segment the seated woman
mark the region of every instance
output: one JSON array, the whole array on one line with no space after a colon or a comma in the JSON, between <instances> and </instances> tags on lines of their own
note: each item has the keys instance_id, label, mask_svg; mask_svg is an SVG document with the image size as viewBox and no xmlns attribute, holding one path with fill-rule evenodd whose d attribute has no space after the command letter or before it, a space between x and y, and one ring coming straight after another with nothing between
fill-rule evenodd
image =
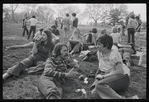
<instances>
[{"instance_id":1,"label":"seated woman","mask_svg":"<svg viewBox=\"0 0 149 102\"><path fill-rule=\"evenodd\" d=\"M28 44L16 45L8 46L7 45L6 50L12 49L21 48L33 47L35 39L39 41L42 37L42 33L41 33L43 30L43 28L40 28L39 31L36 32L32 42L26 43ZM59 38L52 33L52 42L55 44L59 42Z\"/></svg>"},{"instance_id":2,"label":"seated woman","mask_svg":"<svg viewBox=\"0 0 149 102\"><path fill-rule=\"evenodd\" d=\"M92 31L91 31L87 34L84 35L84 40L85 38L83 45L83 50L88 50L89 48L89 46L96 46L97 33L97 29L95 28L93 28Z\"/></svg>"},{"instance_id":3,"label":"seated woman","mask_svg":"<svg viewBox=\"0 0 149 102\"><path fill-rule=\"evenodd\" d=\"M125 91L126 91L129 85L130 81L130 72L129 68L125 65L123 64L122 59L120 53L116 50L111 49L113 44L113 40L112 37L106 34L98 38L96 42L97 44L98 51L97 54L99 63L99 67L96 74L95 80L91 87L91 98L96 99L127 99L116 92ZM139 98L135 96L133 97L132 97L129 99Z\"/></svg>"},{"instance_id":4,"label":"seated woman","mask_svg":"<svg viewBox=\"0 0 149 102\"><path fill-rule=\"evenodd\" d=\"M69 40L67 45L68 45L70 53L71 54L75 53L80 52L81 49L83 44L84 39L83 38L81 34L80 35L80 30L77 28L75 28L73 33Z\"/></svg>"},{"instance_id":5,"label":"seated woman","mask_svg":"<svg viewBox=\"0 0 149 102\"><path fill-rule=\"evenodd\" d=\"M3 74L3 81L7 78L13 76L19 76L20 72L27 69L28 68L34 66L39 66L40 69L41 65L40 67L41 63L45 62L48 57L51 56L53 48L54 48L54 43L52 41L52 35L50 30L46 29L45 28L42 32L41 30L42 36L42 40L41 38L39 42L39 40L35 40L33 44L32 53L28 58L26 58L18 63L19 64L15 65L7 70L7 72Z\"/></svg>"}]
</instances>

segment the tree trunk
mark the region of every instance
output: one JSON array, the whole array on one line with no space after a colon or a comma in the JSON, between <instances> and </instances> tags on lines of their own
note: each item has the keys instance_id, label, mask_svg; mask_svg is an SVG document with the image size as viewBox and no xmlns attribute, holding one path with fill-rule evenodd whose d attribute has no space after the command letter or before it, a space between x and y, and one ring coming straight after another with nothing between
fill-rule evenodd
<instances>
[{"instance_id":1,"label":"tree trunk","mask_svg":"<svg viewBox=\"0 0 149 102\"><path fill-rule=\"evenodd\" d=\"M95 26L97 26L97 20L93 20L95 21Z\"/></svg>"},{"instance_id":2,"label":"tree trunk","mask_svg":"<svg viewBox=\"0 0 149 102\"><path fill-rule=\"evenodd\" d=\"M15 21L14 16L14 11L12 9L12 21Z\"/></svg>"}]
</instances>

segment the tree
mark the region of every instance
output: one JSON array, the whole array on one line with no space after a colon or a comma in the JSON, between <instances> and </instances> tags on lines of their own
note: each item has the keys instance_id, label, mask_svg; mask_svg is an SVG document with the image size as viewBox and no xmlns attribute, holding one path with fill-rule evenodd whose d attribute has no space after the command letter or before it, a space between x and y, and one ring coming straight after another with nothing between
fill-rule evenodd
<instances>
[{"instance_id":1,"label":"tree","mask_svg":"<svg viewBox=\"0 0 149 102\"><path fill-rule=\"evenodd\" d=\"M15 17L14 16L15 12L16 8L17 10L18 4L10 4L12 16L12 21L15 21Z\"/></svg>"},{"instance_id":2,"label":"tree","mask_svg":"<svg viewBox=\"0 0 149 102\"><path fill-rule=\"evenodd\" d=\"M100 21L98 20L105 21L109 11L113 6L112 4L88 4L87 3L86 8L84 12L84 16L86 16L90 18L88 19L93 19L95 23L95 26L97 26L97 22Z\"/></svg>"},{"instance_id":3,"label":"tree","mask_svg":"<svg viewBox=\"0 0 149 102\"><path fill-rule=\"evenodd\" d=\"M42 23L43 21L44 20L47 24L53 17L54 11L48 6L39 6L37 10L38 14L38 18L41 19Z\"/></svg>"},{"instance_id":4,"label":"tree","mask_svg":"<svg viewBox=\"0 0 149 102\"><path fill-rule=\"evenodd\" d=\"M113 23L114 26L116 24L114 23L119 23L124 20L125 20L126 16L128 15L127 6L128 5L124 5L120 4L122 5L115 5L115 8L111 9L110 12L109 19L111 23Z\"/></svg>"}]
</instances>

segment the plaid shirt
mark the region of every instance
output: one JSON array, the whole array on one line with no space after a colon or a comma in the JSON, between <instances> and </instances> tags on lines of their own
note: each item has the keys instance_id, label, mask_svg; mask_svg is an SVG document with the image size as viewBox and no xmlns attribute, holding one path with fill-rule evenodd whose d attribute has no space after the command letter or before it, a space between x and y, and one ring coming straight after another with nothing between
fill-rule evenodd
<instances>
[{"instance_id":1,"label":"plaid shirt","mask_svg":"<svg viewBox=\"0 0 149 102\"><path fill-rule=\"evenodd\" d=\"M70 67L71 68L75 67L75 64L73 60L74 59L68 58L64 60L59 57L58 58L52 57L47 59L43 74L43 75L51 77L58 79L60 79L64 81L65 77L65 74L68 68Z\"/></svg>"}]
</instances>

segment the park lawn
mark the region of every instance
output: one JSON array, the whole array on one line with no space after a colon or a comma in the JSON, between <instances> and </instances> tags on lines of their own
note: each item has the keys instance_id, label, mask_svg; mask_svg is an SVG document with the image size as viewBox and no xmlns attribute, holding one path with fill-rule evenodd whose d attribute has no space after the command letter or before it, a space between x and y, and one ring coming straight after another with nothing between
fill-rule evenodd
<instances>
[{"instance_id":1,"label":"park lawn","mask_svg":"<svg viewBox=\"0 0 149 102\"><path fill-rule=\"evenodd\" d=\"M3 23L3 74L9 68L14 65L19 61L20 61L29 56L29 52L31 51L31 48L17 49L5 50L5 47L8 46L18 44L24 44L31 41L26 40L27 37L22 37L22 34L23 30L21 24L13 23ZM3 83L3 99L44 99L44 97L38 92L37 85L37 81L40 76L41 75L29 75L25 72L23 72L20 76L19 78L14 77L7 80ZM127 91L119 93L120 94L127 97L130 96L137 95L141 99L146 99L146 68L136 66L138 62L138 58L134 58L133 61L134 65L130 68L131 72L130 81L130 85ZM75 90L78 89L83 88L86 90L88 97L89 95L89 90L90 86L94 80L93 78L89 78L89 83L87 84L82 83L84 82L77 79L69 79L64 85L64 93L63 98L66 99L84 99L84 95L83 97L81 93L76 93ZM73 57L78 60L80 65L80 69L76 70L80 73L87 76L90 71L96 71L98 67L98 62L86 62L82 61L82 59L76 56L77 57ZM79 28L82 34L86 33L94 27L84 26L80 26L77 28ZM142 45L140 46L146 46L146 35L144 34L141 38ZM38 24L37 29L41 27L49 27L52 25L46 24ZM59 28L60 34L60 38L62 38L63 34L62 36L63 31ZM106 29L101 27L97 27L98 31L98 34L102 29ZM111 31L111 28L106 28L108 35ZM123 43L126 43L127 37L126 37L124 38L123 39ZM72 33L70 30L69 34L69 38L70 37ZM67 39L68 40L64 42L66 42L69 40Z\"/></svg>"}]
</instances>

